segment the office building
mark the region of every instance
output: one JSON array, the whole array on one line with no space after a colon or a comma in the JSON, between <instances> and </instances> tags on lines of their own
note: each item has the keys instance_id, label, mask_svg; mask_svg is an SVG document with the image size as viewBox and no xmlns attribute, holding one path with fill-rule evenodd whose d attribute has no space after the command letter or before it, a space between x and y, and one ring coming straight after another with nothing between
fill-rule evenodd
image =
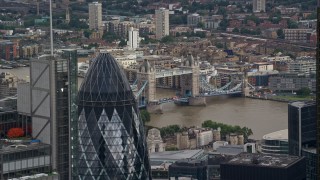
<instances>
[{"instance_id":1,"label":"office building","mask_svg":"<svg viewBox=\"0 0 320 180\"><path fill-rule=\"evenodd\" d=\"M155 10L155 16L156 34L156 39L162 39L164 37L169 35L169 10L164 8L159 8L161 9Z\"/></svg>"},{"instance_id":2,"label":"office building","mask_svg":"<svg viewBox=\"0 0 320 180\"><path fill-rule=\"evenodd\" d=\"M316 71L316 63L315 59L311 58L306 59L308 58L303 59L301 58L299 59L294 60L296 61L292 61L288 62L288 72L293 73L302 73L309 76L310 74L314 74Z\"/></svg>"},{"instance_id":3,"label":"office building","mask_svg":"<svg viewBox=\"0 0 320 180\"><path fill-rule=\"evenodd\" d=\"M198 26L203 20L202 16L198 15L200 14L195 13L193 14L191 14L187 16L187 22L188 26Z\"/></svg>"},{"instance_id":4,"label":"office building","mask_svg":"<svg viewBox=\"0 0 320 180\"><path fill-rule=\"evenodd\" d=\"M39 173L52 173L51 163L52 165L50 149L50 145L42 143L37 142L32 144L30 140L27 142L21 143L1 142L0 157L0 179L4 180L5 179L15 178L23 176L36 174Z\"/></svg>"},{"instance_id":5,"label":"office building","mask_svg":"<svg viewBox=\"0 0 320 180\"><path fill-rule=\"evenodd\" d=\"M310 35L309 34L313 31L310 29L283 29L284 37L285 35L285 40L296 42L300 42L300 43L304 42L305 43L307 42Z\"/></svg>"},{"instance_id":6,"label":"office building","mask_svg":"<svg viewBox=\"0 0 320 180\"><path fill-rule=\"evenodd\" d=\"M282 130L274 132L264 135L262 140L261 141L261 152L264 154L288 154L288 129L283 129L285 130Z\"/></svg>"},{"instance_id":7,"label":"office building","mask_svg":"<svg viewBox=\"0 0 320 180\"><path fill-rule=\"evenodd\" d=\"M253 12L266 12L266 0L253 0Z\"/></svg>"},{"instance_id":8,"label":"office building","mask_svg":"<svg viewBox=\"0 0 320 180\"><path fill-rule=\"evenodd\" d=\"M172 178L176 179L184 177L187 177L191 179L204 180L208 179L207 178L207 162L204 160L199 160L183 159L185 160L181 160L177 161L169 166L169 178L172 179Z\"/></svg>"},{"instance_id":9,"label":"office building","mask_svg":"<svg viewBox=\"0 0 320 180\"><path fill-rule=\"evenodd\" d=\"M78 137L79 141L77 156L78 162L76 165L76 170L74 178L79 179L117 179L151 179L150 166L146 141L144 127L139 114L139 110L133 93L123 71L115 59L108 53L100 53L93 61L81 85L78 96Z\"/></svg>"},{"instance_id":10,"label":"office building","mask_svg":"<svg viewBox=\"0 0 320 180\"><path fill-rule=\"evenodd\" d=\"M139 32L138 30L133 28L134 27L130 27L128 33L128 45L129 49L135 49L139 47L140 38L139 36Z\"/></svg>"},{"instance_id":11,"label":"office building","mask_svg":"<svg viewBox=\"0 0 320 180\"><path fill-rule=\"evenodd\" d=\"M61 180L68 180L70 171L69 148L70 143L69 124L69 120L77 108L73 105L77 92L77 62L76 51L72 50L68 50L63 52L62 56L57 55L53 56L45 55L31 61L30 68L31 69L30 74L31 103L32 131L32 136L37 139L46 144L51 144L52 168L58 172Z\"/></svg>"},{"instance_id":12,"label":"office building","mask_svg":"<svg viewBox=\"0 0 320 180\"><path fill-rule=\"evenodd\" d=\"M316 153L316 104L313 100L309 102L293 102L288 105L288 116L289 148L289 155L295 155L302 156L306 157L306 175L308 180L316 180L317 175L318 163L316 160L318 156Z\"/></svg>"},{"instance_id":13,"label":"office building","mask_svg":"<svg viewBox=\"0 0 320 180\"><path fill-rule=\"evenodd\" d=\"M233 158L227 162L220 165L221 169L221 180L283 180L305 180L306 176L306 172L305 168L306 166L304 157L293 156L285 155L269 155L261 154L241 153Z\"/></svg>"},{"instance_id":14,"label":"office building","mask_svg":"<svg viewBox=\"0 0 320 180\"><path fill-rule=\"evenodd\" d=\"M102 4L97 2L91 2L93 3L89 3L89 29L92 30L101 30L102 28Z\"/></svg>"},{"instance_id":15,"label":"office building","mask_svg":"<svg viewBox=\"0 0 320 180\"><path fill-rule=\"evenodd\" d=\"M17 48L17 44L14 43L8 40L3 40L1 41L0 42L0 58L8 61L11 61L19 57L18 51Z\"/></svg>"},{"instance_id":16,"label":"office building","mask_svg":"<svg viewBox=\"0 0 320 180\"><path fill-rule=\"evenodd\" d=\"M269 89L271 89L273 91L287 91L291 92L293 91L297 91L304 87L308 87L312 92L315 92L316 90L316 79L311 77L306 76L305 74L291 73L280 73L280 74L272 76L269 77Z\"/></svg>"},{"instance_id":17,"label":"office building","mask_svg":"<svg viewBox=\"0 0 320 180\"><path fill-rule=\"evenodd\" d=\"M288 107L288 124L289 150L289 154L292 155L301 156L301 153L302 147L308 147L315 146L316 142L316 105L314 101L311 101L307 102L294 102L289 104Z\"/></svg>"}]
</instances>

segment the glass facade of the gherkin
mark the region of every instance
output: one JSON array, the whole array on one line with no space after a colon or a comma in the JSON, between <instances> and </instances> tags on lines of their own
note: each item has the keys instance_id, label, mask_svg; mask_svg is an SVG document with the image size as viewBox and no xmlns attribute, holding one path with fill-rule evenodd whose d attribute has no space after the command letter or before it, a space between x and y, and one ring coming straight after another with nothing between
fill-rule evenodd
<instances>
[{"instance_id":1,"label":"glass facade of the gherkin","mask_svg":"<svg viewBox=\"0 0 320 180\"><path fill-rule=\"evenodd\" d=\"M89 180L116 180L151 179L149 160L144 129L134 95L131 90L127 79L124 73L114 58L109 53L100 53L93 61L84 79L78 94L79 101L78 108L79 117L78 122L78 152L76 155L79 160L76 166L78 177L73 176L74 179Z\"/></svg>"}]
</instances>

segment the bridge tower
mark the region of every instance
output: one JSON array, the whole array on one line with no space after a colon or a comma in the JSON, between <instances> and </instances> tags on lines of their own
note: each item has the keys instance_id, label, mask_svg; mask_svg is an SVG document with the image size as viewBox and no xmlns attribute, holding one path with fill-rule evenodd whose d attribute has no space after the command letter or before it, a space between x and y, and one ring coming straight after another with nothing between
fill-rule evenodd
<instances>
[{"instance_id":1,"label":"bridge tower","mask_svg":"<svg viewBox=\"0 0 320 180\"><path fill-rule=\"evenodd\" d=\"M141 89L146 81L147 81L147 85L145 86L144 93L141 94L141 100L145 102L148 102L156 100L156 81L155 70L146 59L144 61L140 67L138 72L137 75L138 82L137 85L137 89Z\"/></svg>"},{"instance_id":2,"label":"bridge tower","mask_svg":"<svg viewBox=\"0 0 320 180\"><path fill-rule=\"evenodd\" d=\"M193 70L192 71L192 74L187 74L181 75L180 81L181 89L180 93L182 97L194 97L199 95L199 89L200 85L199 78L200 71L199 64L198 60L193 58L192 54L189 53L186 59L182 63L182 68L189 69Z\"/></svg>"}]
</instances>

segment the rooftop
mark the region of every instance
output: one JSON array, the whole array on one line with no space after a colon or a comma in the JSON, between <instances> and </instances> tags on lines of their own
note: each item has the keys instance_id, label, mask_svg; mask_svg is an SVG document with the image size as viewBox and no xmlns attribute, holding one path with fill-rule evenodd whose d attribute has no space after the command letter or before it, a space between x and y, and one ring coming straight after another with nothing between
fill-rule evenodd
<instances>
[{"instance_id":1,"label":"rooftop","mask_svg":"<svg viewBox=\"0 0 320 180\"><path fill-rule=\"evenodd\" d=\"M200 149L196 150L188 150L174 151L170 151L151 153L150 156L150 161L177 161L183 159L197 159L203 155L204 151Z\"/></svg>"},{"instance_id":2,"label":"rooftop","mask_svg":"<svg viewBox=\"0 0 320 180\"><path fill-rule=\"evenodd\" d=\"M288 129L283 129L285 130L282 130L270 133L263 136L263 139L266 140L284 140L288 141Z\"/></svg>"},{"instance_id":3,"label":"rooftop","mask_svg":"<svg viewBox=\"0 0 320 180\"><path fill-rule=\"evenodd\" d=\"M217 148L217 152L221 154L228 155L236 155L242 152L244 152L244 145L228 145L224 146L221 146Z\"/></svg>"},{"instance_id":4,"label":"rooftop","mask_svg":"<svg viewBox=\"0 0 320 180\"><path fill-rule=\"evenodd\" d=\"M257 166L285 168L290 166L298 161L303 157L294 156L284 155L276 155L258 154L246 153L242 153L236 156L228 162L225 164L249 165L247 166Z\"/></svg>"},{"instance_id":5,"label":"rooftop","mask_svg":"<svg viewBox=\"0 0 320 180\"><path fill-rule=\"evenodd\" d=\"M298 101L296 102L290 103L290 105L298 108L302 108L303 107L315 105L316 102L314 101Z\"/></svg>"},{"instance_id":6,"label":"rooftop","mask_svg":"<svg viewBox=\"0 0 320 180\"><path fill-rule=\"evenodd\" d=\"M31 143L30 144L31 140L25 141L27 140L19 141L21 140L16 140L16 142L7 142L3 144L2 143L2 148L0 150L0 154L5 154L17 152L29 150L45 148L50 147L50 145L49 144L45 144L40 142L41 143Z\"/></svg>"}]
</instances>

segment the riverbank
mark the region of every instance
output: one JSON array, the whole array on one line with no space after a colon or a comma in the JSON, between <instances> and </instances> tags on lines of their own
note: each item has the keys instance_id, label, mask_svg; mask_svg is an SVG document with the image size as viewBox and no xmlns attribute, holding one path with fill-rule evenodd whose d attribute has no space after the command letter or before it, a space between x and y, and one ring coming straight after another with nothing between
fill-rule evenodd
<instances>
[{"instance_id":1,"label":"riverbank","mask_svg":"<svg viewBox=\"0 0 320 180\"><path fill-rule=\"evenodd\" d=\"M285 102L287 103L295 101L310 101L314 100L311 96L305 97L289 96L264 96L260 97L254 96L246 96L246 98L257 99L262 100L266 100L280 102Z\"/></svg>"}]
</instances>

